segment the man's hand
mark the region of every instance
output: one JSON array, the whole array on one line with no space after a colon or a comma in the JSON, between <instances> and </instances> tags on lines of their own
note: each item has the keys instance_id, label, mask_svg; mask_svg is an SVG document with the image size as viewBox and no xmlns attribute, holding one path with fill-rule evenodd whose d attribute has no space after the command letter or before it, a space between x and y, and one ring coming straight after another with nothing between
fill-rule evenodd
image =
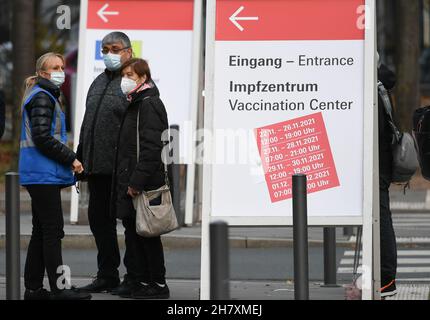
<instances>
[{"instance_id":1,"label":"man's hand","mask_svg":"<svg viewBox=\"0 0 430 320\"><path fill-rule=\"evenodd\" d=\"M72 165L72 169L74 173L76 173L81 174L84 170L84 169L81 162L80 161L76 159L76 161L75 159Z\"/></svg>"},{"instance_id":2,"label":"man's hand","mask_svg":"<svg viewBox=\"0 0 430 320\"><path fill-rule=\"evenodd\" d=\"M133 198L139 195L142 192L140 192L136 190L131 187L128 187L128 189L127 194Z\"/></svg>"}]
</instances>

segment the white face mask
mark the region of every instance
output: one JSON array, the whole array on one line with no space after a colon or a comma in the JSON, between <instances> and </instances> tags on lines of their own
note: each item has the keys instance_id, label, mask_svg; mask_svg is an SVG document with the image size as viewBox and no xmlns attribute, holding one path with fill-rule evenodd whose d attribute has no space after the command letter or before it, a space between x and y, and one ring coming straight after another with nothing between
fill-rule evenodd
<instances>
[{"instance_id":1,"label":"white face mask","mask_svg":"<svg viewBox=\"0 0 430 320\"><path fill-rule=\"evenodd\" d=\"M115 54L109 53L103 55L103 58L106 68L111 71L115 71L121 68L121 55L119 54Z\"/></svg>"},{"instance_id":2,"label":"white face mask","mask_svg":"<svg viewBox=\"0 0 430 320\"><path fill-rule=\"evenodd\" d=\"M124 77L123 77L121 81L121 88L122 92L126 95L135 88L136 88L137 84L134 80Z\"/></svg>"},{"instance_id":3,"label":"white face mask","mask_svg":"<svg viewBox=\"0 0 430 320\"><path fill-rule=\"evenodd\" d=\"M50 80L55 86L59 87L64 83L65 79L65 73L63 72L51 72L50 76Z\"/></svg>"}]
</instances>

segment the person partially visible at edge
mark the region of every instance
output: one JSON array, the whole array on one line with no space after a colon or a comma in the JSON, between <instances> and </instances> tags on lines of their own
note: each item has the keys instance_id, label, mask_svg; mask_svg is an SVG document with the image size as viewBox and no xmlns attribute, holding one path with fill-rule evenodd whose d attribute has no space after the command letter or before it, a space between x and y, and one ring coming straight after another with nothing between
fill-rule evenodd
<instances>
[{"instance_id":1,"label":"person partially visible at edge","mask_svg":"<svg viewBox=\"0 0 430 320\"><path fill-rule=\"evenodd\" d=\"M25 292L24 299L29 300L45 300L49 299L68 300L77 300L90 299L91 295L67 287L60 278L64 276L61 267L63 266L61 241L64 236L64 224L61 203L61 189L75 184L73 172L78 173L84 171L81 162L77 160L74 152L66 146L67 138L65 123L65 116L59 101L60 93L60 87L64 81L64 57L56 53L46 53L37 60L36 67L36 75L25 79L25 85L26 89L22 100L22 124L20 144L19 167L20 182L28 191L31 197L32 213L32 233L27 252L24 275ZM50 292L43 288L45 269L49 280Z\"/></svg>"},{"instance_id":2,"label":"person partially visible at edge","mask_svg":"<svg viewBox=\"0 0 430 320\"><path fill-rule=\"evenodd\" d=\"M380 203L380 241L381 275L381 297L393 296L397 293L395 280L397 268L397 251L396 238L393 226L392 215L390 208L389 188L392 181L392 153L393 133L389 123L389 119L384 107L384 104L379 94L378 96L378 113L379 135L379 170L380 176L379 181ZM378 79L389 93L394 88L396 81L396 77L394 73L383 64L379 62L378 67ZM390 102L393 107L391 98ZM393 117L395 120L395 113Z\"/></svg>"},{"instance_id":3,"label":"person partially visible at edge","mask_svg":"<svg viewBox=\"0 0 430 320\"><path fill-rule=\"evenodd\" d=\"M0 139L1 139L4 133L5 127L5 101L3 93L3 92L0 88Z\"/></svg>"},{"instance_id":4,"label":"person partially visible at edge","mask_svg":"<svg viewBox=\"0 0 430 320\"><path fill-rule=\"evenodd\" d=\"M98 252L97 257L98 272L93 282L79 289L89 292L109 292L118 287L120 282L118 268L120 264L120 254L117 237L116 218L110 215L110 206L111 186L116 140L119 130L122 116L129 103L121 91L121 78L120 69L123 63L132 58L131 42L127 35L121 32L113 32L106 35L102 41L102 52L106 69L94 80L89 89L86 101L86 109L81 129L77 154L85 169L84 178L88 180L89 196L88 217L90 228L95 239Z\"/></svg>"},{"instance_id":5,"label":"person partially visible at edge","mask_svg":"<svg viewBox=\"0 0 430 320\"><path fill-rule=\"evenodd\" d=\"M125 230L125 240L127 255L123 260L127 271L127 277L117 290L117 294L124 298L145 299L167 299L170 295L169 289L166 283L165 274L164 252L160 236L150 238L139 236L136 232L136 212L133 206L132 199L143 191L156 190L165 184L164 166L161 155L164 145L163 136L168 128L168 122L166 110L163 103L159 97L159 92L151 78L150 68L144 59L131 59L123 65L121 87L123 92L131 102L124 115L119 133L115 160L112 193L112 214L122 220ZM161 195L159 197L150 201L151 205L161 205ZM137 133L139 137L139 155L137 145Z\"/></svg>"}]
</instances>

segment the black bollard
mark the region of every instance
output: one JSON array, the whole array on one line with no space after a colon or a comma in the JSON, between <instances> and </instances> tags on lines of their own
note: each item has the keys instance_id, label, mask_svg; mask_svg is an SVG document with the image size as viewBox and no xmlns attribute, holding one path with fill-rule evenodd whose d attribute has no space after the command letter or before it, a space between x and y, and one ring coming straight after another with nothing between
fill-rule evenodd
<instances>
[{"instance_id":1,"label":"black bollard","mask_svg":"<svg viewBox=\"0 0 430 320\"><path fill-rule=\"evenodd\" d=\"M292 181L293 207L293 231L294 253L294 282L295 300L309 300L309 273L308 250L308 236L307 213L307 180L306 175L293 175Z\"/></svg>"},{"instance_id":2,"label":"black bollard","mask_svg":"<svg viewBox=\"0 0 430 320\"><path fill-rule=\"evenodd\" d=\"M6 178L6 300L20 300L21 294L20 283L20 201L19 174L12 172L10 172L5 174Z\"/></svg>"},{"instance_id":3,"label":"black bollard","mask_svg":"<svg viewBox=\"0 0 430 320\"><path fill-rule=\"evenodd\" d=\"M229 275L229 253L228 230L228 226L226 222L220 221L210 223L210 300L230 300Z\"/></svg>"},{"instance_id":4,"label":"black bollard","mask_svg":"<svg viewBox=\"0 0 430 320\"><path fill-rule=\"evenodd\" d=\"M324 283L323 287L338 287L337 283L336 274L336 227L325 227L324 230Z\"/></svg>"}]
</instances>

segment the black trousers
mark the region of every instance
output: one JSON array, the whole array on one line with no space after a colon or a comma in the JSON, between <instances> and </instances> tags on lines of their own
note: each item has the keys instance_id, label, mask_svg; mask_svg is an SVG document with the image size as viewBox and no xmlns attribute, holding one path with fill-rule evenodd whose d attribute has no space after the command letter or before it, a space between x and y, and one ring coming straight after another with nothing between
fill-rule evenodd
<instances>
[{"instance_id":1,"label":"black trousers","mask_svg":"<svg viewBox=\"0 0 430 320\"><path fill-rule=\"evenodd\" d=\"M88 178L89 196L88 217L91 231L94 236L98 252L97 257L98 270L97 277L100 278L116 280L119 279L119 275L118 268L120 264L120 253L118 244L116 224L117 225L116 218L111 216L110 211L110 205L112 176L105 175L89 176Z\"/></svg>"},{"instance_id":2,"label":"black trousers","mask_svg":"<svg viewBox=\"0 0 430 320\"><path fill-rule=\"evenodd\" d=\"M397 251L396 238L393 226L392 215L390 208L389 192L390 180L387 176L381 175L380 178L380 245L381 271L381 285L383 286L388 284L388 283L396 278L397 262Z\"/></svg>"},{"instance_id":3,"label":"black trousers","mask_svg":"<svg viewBox=\"0 0 430 320\"><path fill-rule=\"evenodd\" d=\"M140 236L136 233L136 218L135 213L128 216L122 220L125 231L125 236L126 252L124 258L124 264L127 270L127 274L132 278L138 281L148 283L156 282L161 284L165 284L165 267L163 247L160 237L145 238Z\"/></svg>"},{"instance_id":4,"label":"black trousers","mask_svg":"<svg viewBox=\"0 0 430 320\"><path fill-rule=\"evenodd\" d=\"M57 278L63 274L62 270L57 269L63 265L62 256L61 240L64 236L64 225L63 214L61 204L61 187L54 185L28 185L27 189L31 197L32 213L32 226L33 224L31 239L28 248L24 274L25 289L35 290L43 287L43 282L45 271L46 270L48 277L51 291L62 289L57 287Z\"/></svg>"}]
</instances>

